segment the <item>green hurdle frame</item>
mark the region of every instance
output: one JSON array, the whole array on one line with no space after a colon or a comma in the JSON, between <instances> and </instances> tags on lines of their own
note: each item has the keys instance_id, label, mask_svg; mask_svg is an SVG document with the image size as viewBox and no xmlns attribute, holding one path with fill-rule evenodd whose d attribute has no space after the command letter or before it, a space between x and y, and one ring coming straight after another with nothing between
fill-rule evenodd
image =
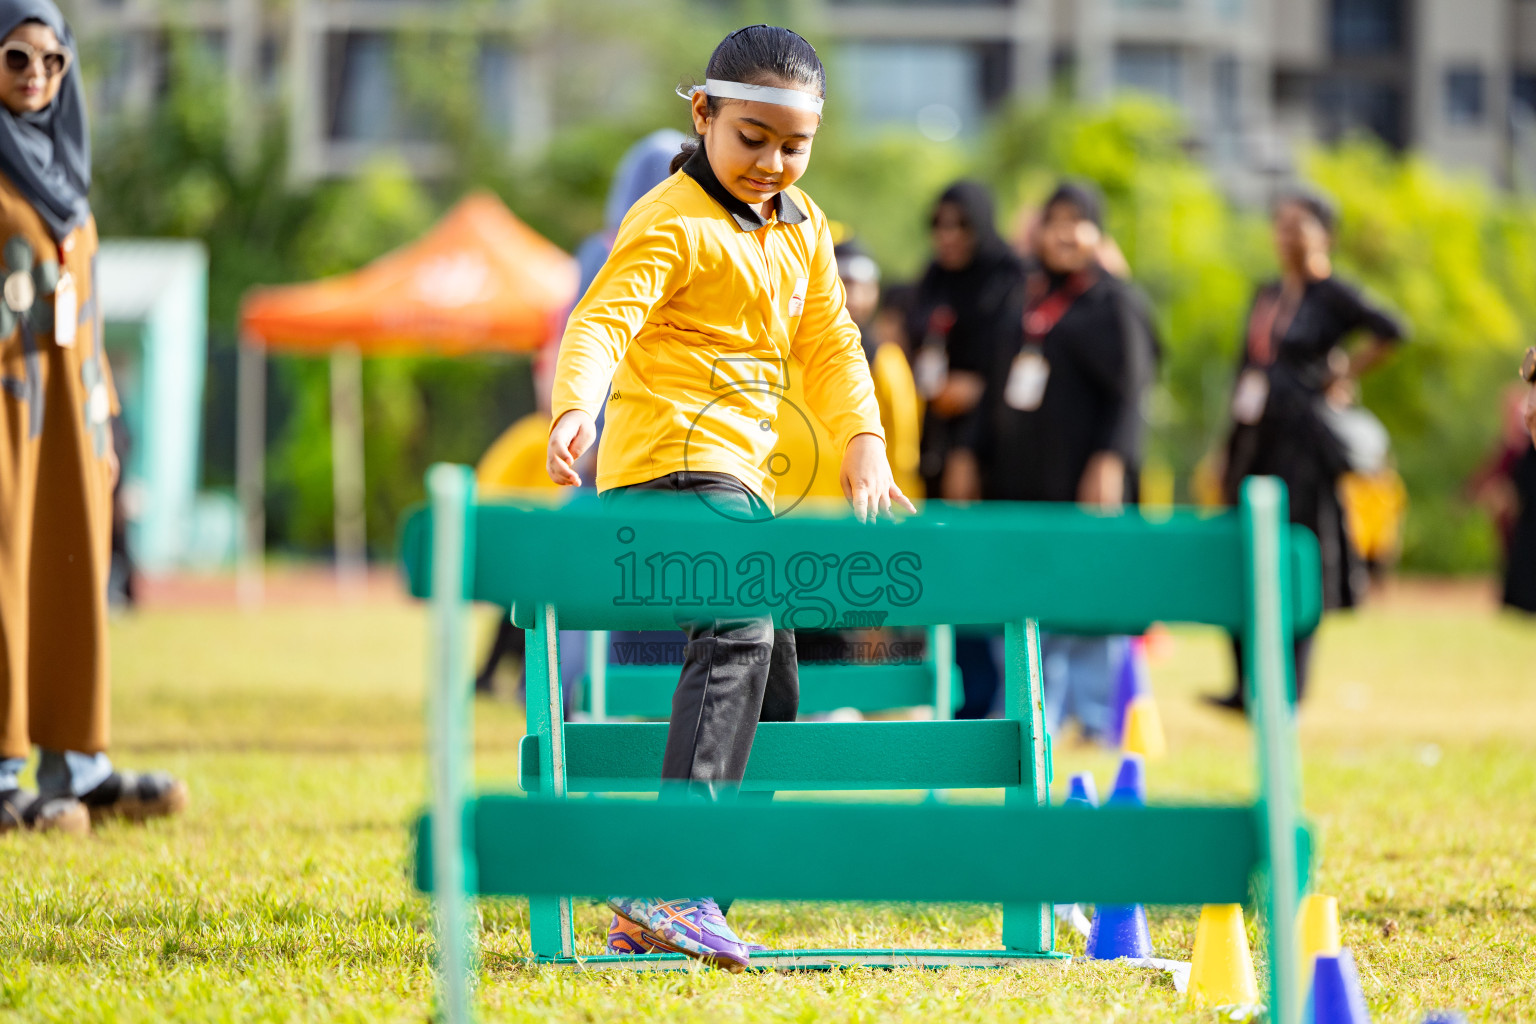
<instances>
[{"instance_id":1,"label":"green hurdle frame","mask_svg":"<svg viewBox=\"0 0 1536 1024\"><path fill-rule=\"evenodd\" d=\"M1314 629L1322 610L1316 539L1288 523L1284 485L1271 477L1248 480L1238 509L1225 514L1096 515L1067 505L932 506L899 525L807 516L756 523L732 522L670 495L617 513L586 496L557 509L474 503L472 474L463 467L435 466L428 474L429 505L407 518L401 554L411 593L430 599L432 621L430 754L434 809L416 824L415 882L436 899L443 1017L467 1022L477 949L469 896L528 896L532 960L557 965L663 970L683 965L679 956L576 956L569 895L715 893L765 899L967 901L1003 904L1002 948L990 950L788 950L752 956L753 968L1055 963L1053 902L1188 904L1247 902L1254 890L1267 926L1271 1020L1298 1024L1301 1010L1294 916L1310 863L1311 839L1301 821L1292 703L1292 637ZM822 597L835 572L836 596L886 610L888 626L1005 623L1005 719L966 721L761 724L743 786L744 791L1003 788L1003 805L638 800L567 795L657 791L666 727L663 723L564 723L557 629L674 629L679 616L773 614L777 623L795 626L796 604ZM1040 624L1066 632L1139 633L1155 621L1211 624L1244 636L1258 767L1258 800L1237 806L1050 807L1051 753L1043 719ZM468 601L498 602L530 633L527 654L528 728L520 752L522 795L472 791L472 681L465 654ZM710 857L664 857L665 837L708 835ZM613 856L612 836L652 836L654 857ZM654 573L643 595L638 585L642 551ZM828 565L816 588L802 570Z\"/></svg>"},{"instance_id":2,"label":"green hurdle frame","mask_svg":"<svg viewBox=\"0 0 1536 1024\"><path fill-rule=\"evenodd\" d=\"M879 712L927 705L933 707L935 720L951 719L960 699L958 669L954 662L954 631L950 625L928 626L926 649L921 663L861 664L837 665L802 663L799 668L801 715L829 713L849 706L863 712ZM613 717L668 718L681 667L676 664L640 665L616 665L608 663L608 631L591 631L588 636L587 659L588 671L583 675L580 705L593 722L602 723Z\"/></svg>"}]
</instances>

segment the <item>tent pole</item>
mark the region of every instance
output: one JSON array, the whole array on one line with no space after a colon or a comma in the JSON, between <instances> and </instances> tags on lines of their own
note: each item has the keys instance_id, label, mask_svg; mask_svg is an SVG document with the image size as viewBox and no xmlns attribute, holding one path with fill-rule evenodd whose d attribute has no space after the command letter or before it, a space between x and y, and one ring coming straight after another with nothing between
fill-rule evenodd
<instances>
[{"instance_id":1,"label":"tent pole","mask_svg":"<svg viewBox=\"0 0 1536 1024\"><path fill-rule=\"evenodd\" d=\"M362 392L362 361L358 348L352 344L344 344L332 349L330 367L334 516L337 578L339 590L353 595L364 589L366 578L366 536L364 450Z\"/></svg>"},{"instance_id":2,"label":"tent pole","mask_svg":"<svg viewBox=\"0 0 1536 1024\"><path fill-rule=\"evenodd\" d=\"M242 335L238 345L237 382L237 494L242 513L243 527L237 565L237 599L240 607L248 609L261 605L264 595L264 493L266 394L266 355L259 339Z\"/></svg>"}]
</instances>

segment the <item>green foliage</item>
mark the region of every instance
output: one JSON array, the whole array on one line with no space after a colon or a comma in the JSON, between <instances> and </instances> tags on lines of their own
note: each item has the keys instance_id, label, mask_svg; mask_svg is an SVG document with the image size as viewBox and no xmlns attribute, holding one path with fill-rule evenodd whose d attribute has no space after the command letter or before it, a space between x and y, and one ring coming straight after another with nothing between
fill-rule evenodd
<instances>
[{"instance_id":1,"label":"green foliage","mask_svg":"<svg viewBox=\"0 0 1536 1024\"><path fill-rule=\"evenodd\" d=\"M1394 437L1396 454L1413 502L1406 542L1405 563L1430 571L1464 571L1492 566L1497 553L1487 519L1471 510L1463 494L1466 479L1486 457L1499 431L1501 393L1511 380L1516 355L1536 324L1533 254L1536 243L1536 206L1524 198L1495 194L1476 178L1452 176L1419 157L1397 158L1375 146L1354 142L1333 151L1313 153L1305 163L1308 176L1337 200L1342 215L1337 254L1339 268L1404 315L1413 337L1397 358L1363 382L1364 402L1380 416Z\"/></svg>"}]
</instances>

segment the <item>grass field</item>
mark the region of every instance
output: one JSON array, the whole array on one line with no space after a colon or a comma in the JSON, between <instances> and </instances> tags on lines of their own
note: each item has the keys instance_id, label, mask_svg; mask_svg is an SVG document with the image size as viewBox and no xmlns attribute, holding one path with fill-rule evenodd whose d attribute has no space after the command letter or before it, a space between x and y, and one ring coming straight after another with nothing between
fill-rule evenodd
<instances>
[{"instance_id":1,"label":"grass field","mask_svg":"<svg viewBox=\"0 0 1536 1024\"><path fill-rule=\"evenodd\" d=\"M168 767L190 780L195 804L183 819L146 828L109 827L87 840L11 835L0 847L0 1020L119 1021L425 1020L431 1009L429 909L407 886L405 823L422 802L425 784L420 748L424 623L418 609L393 600L352 606L298 605L246 617L224 608L157 608L115 625L117 759L128 768ZM1406 587L1369 612L1329 623L1321 638L1316 686L1302 721L1306 801L1320 837L1319 890L1336 895L1376 1021L1412 1022L1433 1006L1459 1006L1474 1020L1536 1022L1536 623L1499 617L1465 588ZM575 973L520 966L526 912L517 902L484 904L482 1012L487 1019L526 1021L1151 1021L1196 1019L1162 976L1104 964L994 971L804 973L737 977L707 970L659 976ZM1183 631L1153 674L1173 752L1150 770L1152 798L1244 796L1253 785L1246 729L1197 706L1194 695L1224 686L1228 669L1219 636ZM1000 916L995 906L887 907L743 903L731 914L740 931L772 945L995 946ZM512 705L480 705L478 769L483 780L510 780L522 719ZM1189 958L1196 912L1152 909L1153 939L1160 956ZM1114 762L1107 753L1059 746L1057 779L1090 768L1106 787ZM580 912L578 942L596 952L607 918L590 907ZM1064 948L1080 953L1082 940L1062 932Z\"/></svg>"}]
</instances>

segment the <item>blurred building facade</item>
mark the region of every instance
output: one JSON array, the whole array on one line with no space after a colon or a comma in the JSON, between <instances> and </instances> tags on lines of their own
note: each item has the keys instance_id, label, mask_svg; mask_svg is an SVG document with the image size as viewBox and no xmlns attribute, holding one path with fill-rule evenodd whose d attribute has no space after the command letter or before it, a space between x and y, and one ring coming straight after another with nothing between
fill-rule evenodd
<instances>
[{"instance_id":1,"label":"blurred building facade","mask_svg":"<svg viewBox=\"0 0 1536 1024\"><path fill-rule=\"evenodd\" d=\"M1129 88L1160 95L1184 108L1192 127L1192 143L1239 192L1286 174L1296 142L1368 131L1398 147L1418 148L1445 165L1480 170L1495 182L1508 183L1536 158L1536 0L816 0L805 7L809 31L834 41L841 104L862 126L906 122L938 140L968 133L1009 97L1045 95L1054 86L1092 102ZM477 76L486 129L516 151L538 152L557 118L581 112L557 110L552 76L561 71L599 78L624 76L626 63L568 48L552 38L546 0L294 0L282 5L256 0L74 0L66 4L85 46L98 53L94 107L105 115L153 102L163 85L170 30L190 31L224 64L233 96L310 97L290 106L290 173L298 180L349 174L381 147L403 155L418 171L430 174L443 158L428 118L411 114L402 101L395 49L400 35L452 19L477 39Z\"/></svg>"},{"instance_id":2,"label":"blurred building facade","mask_svg":"<svg viewBox=\"0 0 1536 1024\"><path fill-rule=\"evenodd\" d=\"M860 117L892 114L896 96L919 126L946 132L966 124L1009 96L1063 87L1083 100L1100 100L1123 88L1153 93L1181 105L1190 119L1194 144L1229 181L1240 185L1286 174L1297 143L1369 131L1395 147L1418 149L1446 166L1479 170L1498 183L1519 176L1536 132L1527 126L1536 107L1536 3L1531 0L826 0L829 26L862 76ZM929 108L938 102L955 113Z\"/></svg>"},{"instance_id":3,"label":"blurred building facade","mask_svg":"<svg viewBox=\"0 0 1536 1024\"><path fill-rule=\"evenodd\" d=\"M349 175L381 149L400 155L418 172L431 175L443 159L430 118L410 110L397 57L401 36L450 28L472 36L483 130L515 150L537 152L548 132L547 71L538 36L538 4L516 0L460 3L449 0L292 0L279 4L261 0L62 0L85 52L93 59L92 109L100 118L143 109L163 96L173 32L190 39L223 67L230 94L234 135L259 131L258 111L270 103L301 98L288 104L289 175L298 180Z\"/></svg>"}]
</instances>

